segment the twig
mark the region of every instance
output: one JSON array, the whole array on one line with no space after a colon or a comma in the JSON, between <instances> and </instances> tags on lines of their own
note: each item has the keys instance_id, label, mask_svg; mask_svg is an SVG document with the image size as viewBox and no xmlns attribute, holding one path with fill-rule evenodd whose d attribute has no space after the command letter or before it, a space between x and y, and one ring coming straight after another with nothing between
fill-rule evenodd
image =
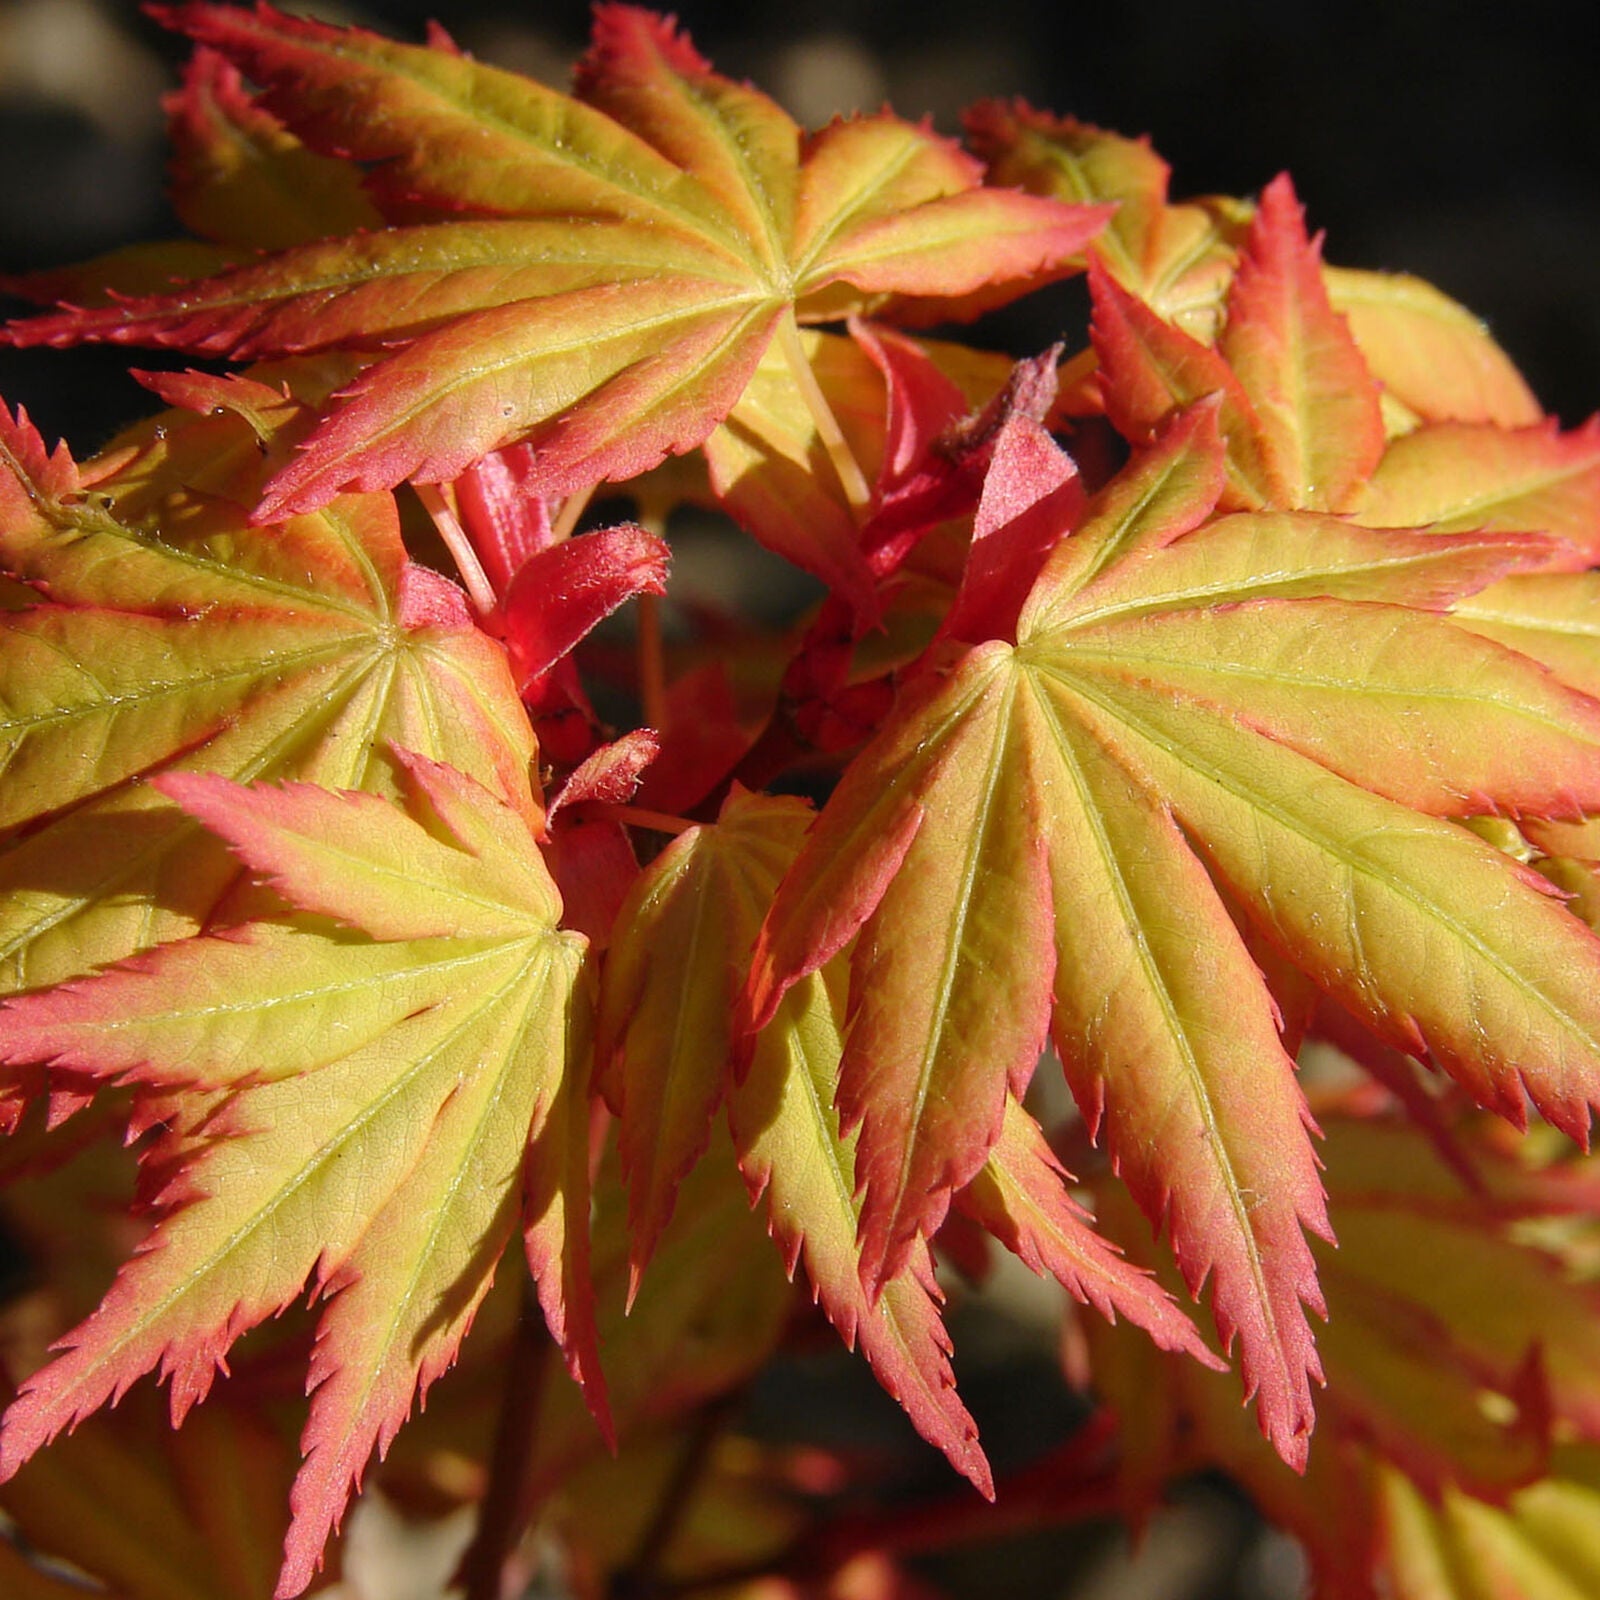
<instances>
[{"instance_id":1,"label":"twig","mask_svg":"<svg viewBox=\"0 0 1600 1600\"><path fill-rule=\"evenodd\" d=\"M506 1561L525 1531L526 1483L532 1461L537 1419L552 1344L530 1280L525 1282L514 1334L503 1399L497 1423L487 1487L474 1536L463 1556L456 1580L464 1587L465 1600L500 1600Z\"/></svg>"}]
</instances>

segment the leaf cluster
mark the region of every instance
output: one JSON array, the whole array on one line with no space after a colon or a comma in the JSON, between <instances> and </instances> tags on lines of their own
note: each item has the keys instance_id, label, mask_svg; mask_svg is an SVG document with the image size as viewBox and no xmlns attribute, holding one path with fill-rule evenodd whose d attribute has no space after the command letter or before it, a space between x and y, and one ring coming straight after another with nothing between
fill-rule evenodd
<instances>
[{"instance_id":1,"label":"leaf cluster","mask_svg":"<svg viewBox=\"0 0 1600 1600\"><path fill-rule=\"evenodd\" d=\"M961 143L885 111L805 131L762 91L718 75L670 20L603 4L570 94L474 61L437 28L422 46L276 12L191 1L152 8L196 48L169 110L174 206L194 236L10 284L46 307L4 330L11 345L104 341L226 359L230 372L143 374L163 408L83 462L0 414L0 1092L9 1223L48 1284L45 1337L10 1331L0 1499L22 1532L124 1595L300 1593L316 1583L370 1462L418 1503L481 1506L461 1571L470 1596L497 1594L540 1530L582 1593L670 1583L674 1593L897 1593L915 1519L829 1517L829 1502L879 1486L870 1462L754 1444L732 1430L741 1389L824 1319L979 1496L951 1504L942 1537L1115 1506L1137 1518L1179 1474L1220 1466L1305 1543L1323 1595L1556 1596L1595 1577L1563 1530L1593 1511L1600 1441L1590 1121L1600 1098L1600 431L1561 432L1473 317L1420 280L1327 266L1286 176L1251 200L1176 201L1149 145L1015 103L973 107ZM943 1309L1009 1255L1057 1286L1064 1376L1099 1408L1079 1436L998 1484L955 1379ZM1077 273L1093 304L1085 345L1007 359L928 334ZM695 561L729 525L814 586L787 623L691 584ZM149 1373L167 1382L173 1424L232 1374L157 1468L137 1466ZM61 1508L110 1486L163 1540L94 1541ZM65 1592L49 1570L0 1540L0 1570L27 1595ZM249 1455L272 1484L234 1504L212 1492ZM134 1168L113 1208L103 1190L119 1138ZM448 1403L404 1425L455 1366ZM623 494L636 521L589 509Z\"/></svg>"}]
</instances>

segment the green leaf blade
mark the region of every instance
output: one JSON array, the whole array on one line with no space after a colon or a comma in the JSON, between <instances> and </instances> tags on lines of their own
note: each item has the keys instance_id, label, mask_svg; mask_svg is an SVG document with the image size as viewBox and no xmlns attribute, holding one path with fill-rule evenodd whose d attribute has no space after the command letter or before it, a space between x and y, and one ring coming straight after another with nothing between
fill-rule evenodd
<instances>
[{"instance_id":1,"label":"green leaf blade","mask_svg":"<svg viewBox=\"0 0 1600 1600\"><path fill-rule=\"evenodd\" d=\"M180 941L92 981L10 1002L7 1049L23 1059L56 1052L99 1080L177 1081L210 1073L229 1090L174 1149L156 1230L55 1361L33 1377L0 1429L0 1470L8 1474L45 1441L157 1366L170 1379L176 1419L202 1397L237 1335L286 1306L307 1282L329 1296L312 1362L313 1401L279 1595L303 1589L371 1449L386 1447L418 1392L450 1364L522 1212L528 1153L565 1078L583 941L554 929L560 908L523 817L464 775L412 757L413 815L363 795L330 795L303 787L266 795L213 780L193 786L203 811L294 889L297 864L313 859L312 877L341 870L306 852L324 834L358 840L355 862L410 857L423 892L461 893L460 872L437 853L448 848L477 872L479 897L501 906L482 937L336 939L303 924L251 924L239 939ZM575 1306L567 1355L594 1382L592 1322Z\"/></svg>"},{"instance_id":2,"label":"green leaf blade","mask_svg":"<svg viewBox=\"0 0 1600 1600\"><path fill-rule=\"evenodd\" d=\"M1142 687L1097 688L1096 698L1126 731L1131 756L1165 795L1209 862L1264 928L1320 985L1398 1048L1435 1057L1479 1102L1520 1125L1527 1094L1546 1119L1581 1140L1600 1095L1600 1012L1595 999L1600 942L1514 862L1465 831L1364 791L1297 753L1222 719L1189 708L1178 722L1170 702Z\"/></svg>"},{"instance_id":3,"label":"green leaf blade","mask_svg":"<svg viewBox=\"0 0 1600 1600\"><path fill-rule=\"evenodd\" d=\"M842 1134L833 1100L842 1048L839 983L814 973L790 990L756 1044L748 1075L729 1097L730 1125L751 1196L766 1195L770 1230L791 1266L801 1258L816 1297L847 1345L859 1347L886 1391L901 1404L919 1431L987 1496L993 1497L993 1479L977 1439L977 1427L956 1394L931 1257L920 1240L904 1265L874 1298L862 1284L856 1244L860 1205L856 1197L855 1140Z\"/></svg>"},{"instance_id":4,"label":"green leaf blade","mask_svg":"<svg viewBox=\"0 0 1600 1600\"><path fill-rule=\"evenodd\" d=\"M1152 1221L1167 1220L1180 1267L1193 1293L1210 1277L1213 1311L1225 1345L1240 1339L1245 1390L1257 1398L1262 1428L1285 1460L1303 1465L1313 1420L1310 1384L1322 1376L1304 1306L1323 1309L1305 1229L1325 1234L1328 1224L1310 1140L1312 1121L1280 1042L1272 998L1207 876L1168 813L1116 760L1082 708L1042 663L1032 671L1041 765L1048 759L1054 804L1051 856L1058 949L1052 1030L1076 1099L1093 1129L1103 1129L1116 1169Z\"/></svg>"},{"instance_id":5,"label":"green leaf blade","mask_svg":"<svg viewBox=\"0 0 1600 1600\"><path fill-rule=\"evenodd\" d=\"M1323 284L1319 246L1306 237L1303 215L1286 174L1279 176L1263 191L1228 294L1227 318L1218 347L1249 396L1261 425L1261 444L1275 478L1286 487L1289 507L1334 511L1347 510L1383 454L1384 432L1377 389L1344 319L1332 310Z\"/></svg>"}]
</instances>

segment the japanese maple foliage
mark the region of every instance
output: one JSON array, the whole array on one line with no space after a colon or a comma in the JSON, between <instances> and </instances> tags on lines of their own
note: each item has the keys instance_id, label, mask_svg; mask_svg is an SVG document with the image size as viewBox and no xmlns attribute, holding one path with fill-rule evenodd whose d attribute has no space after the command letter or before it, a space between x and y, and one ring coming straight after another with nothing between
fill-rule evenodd
<instances>
[{"instance_id":1,"label":"japanese maple foliage","mask_svg":"<svg viewBox=\"0 0 1600 1600\"><path fill-rule=\"evenodd\" d=\"M12 1341L0 1500L25 1533L127 1597L174 1593L161 1552L80 1539L32 1485L137 1460L141 1405L103 1412L149 1374L168 1382L174 1426L229 1373L202 1444L149 1491L180 1528L207 1460L298 1428L299 1474L222 1529L196 1509L196 1562L282 1540L282 1566L193 1577L197 1596L313 1587L375 1455L389 1481L483 1508L461 1575L471 1600L501 1593L542 1535L582 1594L670 1577L674 1592L834 1594L864 1558L886 1594L909 1523L830 1520L825 1496L877 1486L866 1462L733 1440L736 1395L821 1312L930 1443L1011 1522L1119 1505L1136 1518L1177 1473L1220 1465L1303 1542L1325 1595L1556 1596L1583 1558L1519 1554L1594 1502L1600 1422L1592 1235L1600 1188L1586 1149L1600 1069L1600 424L1563 434L1472 316L1418 280L1328 267L1286 175L1249 201L1176 202L1149 146L1018 104L974 107L965 146L885 111L806 132L759 89L721 77L670 19L604 4L570 95L472 60L436 28L423 46L280 13L190 1L151 9L197 47L169 109L176 209L196 235L11 284L55 306L9 326L9 343L154 345L248 364L239 373L143 375L165 408L82 462L0 411L0 1100L11 1223L53 1285L52 1351ZM1078 1438L998 1484L956 1380L944 1304L981 1280L996 1245L1063 1288L1065 1375L1103 1407ZM784 628L695 600L671 618L680 508L731 521L826 592ZM1093 306L1084 344L1009 358L921 335L1081 271ZM138 1169L116 1233L98 1182L119 1133ZM0 1571L51 1594L56 1580L0 1543ZM637 523L587 516L599 487L632 498ZM1473 1540L1504 1553L1493 1588L1468 1577ZM950 1538L983 1532L977 1500L940 1518ZM69 1246L43 1197L61 1192L82 1220ZM574 1382L536 1374L546 1339ZM451 1367L449 1400L406 1422Z\"/></svg>"}]
</instances>

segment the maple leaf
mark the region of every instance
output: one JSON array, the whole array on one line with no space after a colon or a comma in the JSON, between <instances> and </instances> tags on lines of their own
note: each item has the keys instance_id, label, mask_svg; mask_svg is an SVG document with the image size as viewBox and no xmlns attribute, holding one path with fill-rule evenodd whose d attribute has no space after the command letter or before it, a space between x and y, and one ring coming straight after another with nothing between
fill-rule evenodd
<instances>
[{"instance_id":1,"label":"maple leaf","mask_svg":"<svg viewBox=\"0 0 1600 1600\"><path fill-rule=\"evenodd\" d=\"M1593 1159L1541 1166L1497 1139L1481 1118L1454 1127L1461 1163L1447 1163L1430 1144L1430 1133L1401 1122L1337 1112L1326 1119L1329 1200L1340 1248L1319 1250L1330 1315L1321 1340L1329 1375L1306 1477L1296 1479L1241 1422L1236 1402L1214 1376L1098 1325L1087 1329L1102 1390L1124 1426L1126 1450L1118 1472L1129 1506L1143 1507L1159 1481L1210 1466L1234 1475L1269 1516L1304 1540L1319 1593L1365 1599L1396 1590L1427 1547L1419 1509L1427 1502L1444 1546L1475 1521L1511 1544L1537 1526L1537 1514L1518 1528L1526 1508L1563 1502L1576 1486L1568 1479L1588 1448L1552 1445L1555 1438L1595 1438L1594 1378L1600 1307L1593 1284L1579 1280L1565 1252L1578 1252L1595 1203ZM1155 1247L1138 1237L1103 1184L1097 1200L1114 1234L1147 1261Z\"/></svg>"},{"instance_id":2,"label":"maple leaf","mask_svg":"<svg viewBox=\"0 0 1600 1600\"><path fill-rule=\"evenodd\" d=\"M247 251L300 245L331 234L381 226L382 218L361 190L359 168L312 152L252 100L237 69L216 51L200 48L186 67L181 87L164 98L170 142L169 191L175 213L191 231L224 246Z\"/></svg>"},{"instance_id":3,"label":"maple leaf","mask_svg":"<svg viewBox=\"0 0 1600 1600\"><path fill-rule=\"evenodd\" d=\"M1091 1305L1114 1323L1118 1315L1145 1329L1160 1348L1187 1353L1203 1365L1221 1367L1187 1318L1153 1277L1125 1259L1094 1225L1066 1188L1072 1180L1057 1161L1040 1127L1015 1098L1008 1098L1000 1137L976 1177L957 1198L959 1207L1038 1273L1050 1272L1075 1299Z\"/></svg>"},{"instance_id":4,"label":"maple leaf","mask_svg":"<svg viewBox=\"0 0 1600 1600\"><path fill-rule=\"evenodd\" d=\"M1323 274L1332 306L1343 314L1376 379L1382 384L1385 419L1391 433L1404 433L1423 421L1489 423L1505 428L1532 426L1542 420L1543 411L1524 379L1480 319L1426 281L1409 275L1324 266Z\"/></svg>"},{"instance_id":5,"label":"maple leaf","mask_svg":"<svg viewBox=\"0 0 1600 1600\"><path fill-rule=\"evenodd\" d=\"M1548 560L1550 541L1522 534L1406 535L1306 512L1213 516L1228 473L1213 403L1178 418L1103 491L1048 558L1015 629L927 672L844 776L778 893L755 949L747 1010L753 1026L771 1018L786 988L855 941L838 1101L846 1129L858 1127L863 1271L870 1285L891 1275L996 1147L1007 1099L1028 1082L1049 1024L1079 1105L1147 1214L1166 1223L1191 1290L1208 1279L1223 1342L1239 1337L1246 1390L1258 1394L1262 1427L1287 1460L1304 1462L1318 1362L1301 1304L1321 1305L1304 1229L1327 1231L1304 1104L1279 1037L1276 1003L1228 910L1234 904L1288 959L1400 1049L1430 1053L1482 1103L1518 1121L1526 1096L1554 1123L1581 1137L1600 1094L1600 943L1511 860L1443 818L1496 809L1574 815L1600 798L1600 706L1498 644L1481 651L1439 610L1506 573Z\"/></svg>"},{"instance_id":6,"label":"maple leaf","mask_svg":"<svg viewBox=\"0 0 1600 1600\"><path fill-rule=\"evenodd\" d=\"M1566 565L1580 569L1600 559L1600 418L1563 435L1552 420L1525 427L1498 428L1482 423L1444 422L1420 427L1391 443L1350 508L1360 521L1379 526L1425 526L1444 533L1472 529L1535 530L1556 535L1573 548Z\"/></svg>"},{"instance_id":7,"label":"maple leaf","mask_svg":"<svg viewBox=\"0 0 1600 1600\"><path fill-rule=\"evenodd\" d=\"M1169 167L1143 140L1133 140L1070 117L1058 117L1018 102L982 101L966 113L970 144L988 161L990 180L1078 203L1116 203L1114 219L1086 250L1119 285L1164 319L1202 343L1214 343L1225 313L1225 300L1254 209L1247 202L1219 195L1176 203L1169 201ZM1478 318L1433 286L1410 275L1324 266L1321 271L1329 302L1344 317L1381 391L1380 403L1390 434L1406 433L1420 421L1486 422L1509 428L1537 424L1543 412L1518 370ZM1097 410L1092 350L1072 359L1064 376L1075 410Z\"/></svg>"},{"instance_id":8,"label":"maple leaf","mask_svg":"<svg viewBox=\"0 0 1600 1600\"><path fill-rule=\"evenodd\" d=\"M1214 395L1228 448L1227 508L1256 509L1268 506L1350 513L1367 526L1464 530L1540 531L1555 535L1572 548L1551 551L1551 561L1574 568L1591 564L1600 548L1600 429L1594 422L1567 435L1506 395L1462 407L1468 420L1429 420L1389 439L1383 421L1382 394L1347 319L1333 306L1321 267L1319 241L1308 239L1289 181L1283 176L1268 186L1242 244L1214 345L1193 337L1127 288L1095 256L1090 269L1100 396L1111 422L1130 440L1143 443L1176 409ZM1498 426L1497 415L1513 415L1522 426Z\"/></svg>"},{"instance_id":9,"label":"maple leaf","mask_svg":"<svg viewBox=\"0 0 1600 1600\"><path fill-rule=\"evenodd\" d=\"M1107 414L1126 438L1143 441L1175 410L1213 393L1220 396L1222 427L1229 444L1229 507L1248 510L1264 506L1347 511L1383 453L1385 437L1377 388L1344 319L1332 310L1321 278L1319 242L1309 241L1292 187L1284 175L1265 189L1228 289L1226 314L1214 348L1181 331L1101 269L1091 274L1095 303L1093 334Z\"/></svg>"},{"instance_id":10,"label":"maple leaf","mask_svg":"<svg viewBox=\"0 0 1600 1600\"><path fill-rule=\"evenodd\" d=\"M121 441L110 456L80 471L63 448L49 456L26 419L0 419L0 569L24 585L22 606L0 615L0 827L16 830L0 858L0 949L7 988L51 982L196 928L238 875L226 851L144 779L166 771L213 771L238 779L293 778L394 793L387 740L460 766L531 818L531 737L500 647L474 627L456 587L406 560L390 496L348 497L277 527L253 528L245 517L268 450L298 412L275 391L240 380L199 380L207 415L171 412Z\"/></svg>"},{"instance_id":11,"label":"maple leaf","mask_svg":"<svg viewBox=\"0 0 1600 1600\"><path fill-rule=\"evenodd\" d=\"M1588 1441L1558 1449L1549 1475L1512 1495L1505 1506L1490 1504L1452 1487L1435 1499L1420 1492L1394 1469L1380 1470L1378 1528L1397 1593L1437 1596L1439 1600L1563 1600L1593 1592L1600 1579L1592 1535L1595 1516L1600 1515L1600 1449Z\"/></svg>"},{"instance_id":12,"label":"maple leaf","mask_svg":"<svg viewBox=\"0 0 1600 1600\"><path fill-rule=\"evenodd\" d=\"M156 1367L170 1381L174 1421L205 1395L233 1340L310 1288L326 1301L310 1363L311 1406L278 1595L303 1590L373 1447L386 1449L413 1401L451 1363L510 1236L522 1227L548 1319L604 1422L591 1312L580 1290L588 1163L571 1161L573 1043L584 940L555 931L561 905L523 817L455 769L404 755L411 811L377 796L298 784L244 788L212 774L172 774L155 780L306 916L173 943L97 977L10 1002L4 1028L8 1061L55 1060L100 1082L211 1093L204 1131L168 1164L156 1228L52 1363L28 1380L0 1430L0 1472L9 1475L42 1444Z\"/></svg>"},{"instance_id":13,"label":"maple leaf","mask_svg":"<svg viewBox=\"0 0 1600 1600\"><path fill-rule=\"evenodd\" d=\"M678 1187L707 1148L713 1115L733 1086L735 1047L731 1016L761 917L811 818L799 800L753 795L735 788L714 825L685 831L640 875L623 908L603 976L597 1035L599 1074L621 1116L618 1144L628 1189L630 1294L673 1212ZM991 1497L993 1482L971 1418L955 1394L931 1256L925 1246L874 1304L865 1296L856 1267L853 1186L849 1144L841 1140L830 1101L841 1042L830 998L817 978L805 980L755 1046L754 1064L729 1101L729 1120L752 1199L767 1193L772 1230L791 1275L801 1255L818 1297L848 1346L860 1347L887 1390L903 1404L917 1428Z\"/></svg>"},{"instance_id":14,"label":"maple leaf","mask_svg":"<svg viewBox=\"0 0 1600 1600\"><path fill-rule=\"evenodd\" d=\"M1248 207L1230 200L1201 200L1177 204L1168 202L1170 168L1145 139L1130 139L1074 118L1039 111L1023 102L988 100L969 108L963 119L972 147L987 160L992 181L1082 204L1115 204L1117 208L1108 226L1086 248L1119 283L1157 313L1199 339L1210 341L1220 320L1224 292L1233 275L1238 245L1249 219Z\"/></svg>"},{"instance_id":15,"label":"maple leaf","mask_svg":"<svg viewBox=\"0 0 1600 1600\"><path fill-rule=\"evenodd\" d=\"M448 480L485 452L526 437L539 449L541 487L550 494L632 476L699 443L739 400L771 340L779 338L801 382L809 382L794 323L879 308L931 319L969 313L1064 273L1108 212L981 186L979 164L952 144L887 114L837 122L810 136L760 92L717 75L669 23L630 6L601 6L573 98L442 48L413 47L279 13L195 3L156 9L159 17L221 53L262 86L260 102L311 149L369 163L368 189L390 213L447 216L302 246L163 294L16 325L10 337L24 343L106 339L252 357L347 347L376 356L268 487L260 517L321 505L342 487Z\"/></svg>"}]
</instances>

